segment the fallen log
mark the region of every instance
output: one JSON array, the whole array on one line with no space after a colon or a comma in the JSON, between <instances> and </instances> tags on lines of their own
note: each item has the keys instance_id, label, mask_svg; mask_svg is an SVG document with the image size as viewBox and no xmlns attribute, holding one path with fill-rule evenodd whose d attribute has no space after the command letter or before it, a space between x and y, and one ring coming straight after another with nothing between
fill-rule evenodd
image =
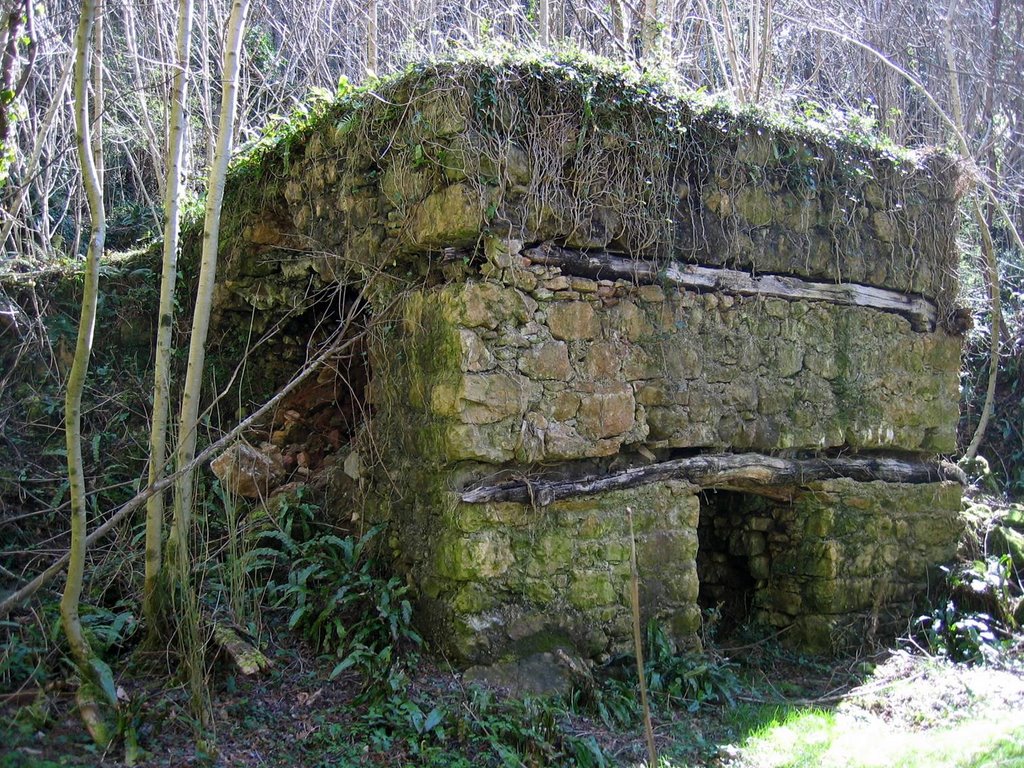
<instances>
[{"instance_id":1,"label":"fallen log","mask_svg":"<svg viewBox=\"0 0 1024 768\"><path fill-rule=\"evenodd\" d=\"M243 637L236 628L215 620L209 620L213 630L213 640L225 653L232 661L241 674L248 676L255 675L272 666L272 662L254 643Z\"/></svg>"},{"instance_id":2,"label":"fallen log","mask_svg":"<svg viewBox=\"0 0 1024 768\"><path fill-rule=\"evenodd\" d=\"M896 313L908 319L915 331L932 331L936 328L937 310L933 303L922 297L855 283L827 283L810 281L791 276L768 274L756 276L736 270L675 263L662 267L653 262L629 258L603 251L587 252L561 248L550 243L524 250L522 254L536 264L559 267L569 274L596 279L624 279L639 284L668 284L690 289L718 291L735 295L772 297L793 301L820 301L847 306L857 306Z\"/></svg>"},{"instance_id":3,"label":"fallen log","mask_svg":"<svg viewBox=\"0 0 1024 768\"><path fill-rule=\"evenodd\" d=\"M505 502L530 503L545 506L557 500L629 488L664 480L684 480L700 487L742 491L780 498L791 498L800 486L813 481L842 478L865 482L878 480L892 483L915 484L954 481L966 484L964 473L954 464L944 461L913 461L884 457L855 457L790 459L754 453L740 454L708 454L633 467L603 475L560 480L520 479L468 489L460 495L464 503Z\"/></svg>"}]
</instances>

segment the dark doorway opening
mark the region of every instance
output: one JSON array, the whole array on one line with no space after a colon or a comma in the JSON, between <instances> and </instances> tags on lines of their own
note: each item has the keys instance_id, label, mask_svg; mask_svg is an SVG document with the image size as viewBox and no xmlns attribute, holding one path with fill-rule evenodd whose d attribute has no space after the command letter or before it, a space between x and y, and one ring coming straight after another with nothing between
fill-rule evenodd
<instances>
[{"instance_id":1,"label":"dark doorway opening","mask_svg":"<svg viewBox=\"0 0 1024 768\"><path fill-rule=\"evenodd\" d=\"M719 613L719 630L727 635L750 618L757 590L766 585L770 563L768 555L766 532L772 525L772 511L769 499L753 494L719 490L708 490L700 493L700 512L698 530L697 572L700 583L698 601L702 610L713 610Z\"/></svg>"}]
</instances>

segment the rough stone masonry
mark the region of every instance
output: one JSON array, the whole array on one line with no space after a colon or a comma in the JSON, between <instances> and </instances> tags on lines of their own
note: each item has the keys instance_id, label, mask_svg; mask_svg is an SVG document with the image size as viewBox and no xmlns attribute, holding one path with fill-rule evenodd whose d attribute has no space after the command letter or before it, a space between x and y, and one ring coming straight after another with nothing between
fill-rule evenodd
<instances>
[{"instance_id":1,"label":"rough stone masonry","mask_svg":"<svg viewBox=\"0 0 1024 768\"><path fill-rule=\"evenodd\" d=\"M258 200L236 192L235 226L220 280L218 306L223 317L260 310L264 325L331 284L362 287L372 331L366 358L368 418L353 441L366 469L360 476L366 517L388 521L394 564L417 590L420 619L433 642L462 664L484 664L564 648L597 658L631 645L629 509L634 521L642 615L659 621L681 645L698 643L703 609L788 630L787 637L815 648L833 648L910 614L935 565L952 558L959 530L960 484L937 456L955 451L961 330L955 305L957 167L945 156L873 149L823 130L692 103L632 74L578 62L464 62L420 67L366 97L329 112L262 159Z\"/></svg>"}]
</instances>

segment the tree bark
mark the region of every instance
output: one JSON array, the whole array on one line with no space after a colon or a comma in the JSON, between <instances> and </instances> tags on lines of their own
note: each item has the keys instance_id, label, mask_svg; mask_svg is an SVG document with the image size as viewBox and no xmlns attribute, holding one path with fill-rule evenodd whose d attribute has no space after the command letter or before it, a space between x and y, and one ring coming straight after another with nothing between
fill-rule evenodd
<instances>
[{"instance_id":1,"label":"tree bark","mask_svg":"<svg viewBox=\"0 0 1024 768\"><path fill-rule=\"evenodd\" d=\"M216 150L210 173L204 225L203 243L185 381L183 386L177 438L176 465L181 468L189 464L194 456L198 433L198 419L207 340L217 265L221 214L228 164L231 152L237 97L240 52L249 0L234 0L229 21L224 60L221 111ZM190 529L193 500L193 472L184 472L175 487L174 515L169 546L180 567L188 568L187 536Z\"/></svg>"},{"instance_id":2,"label":"tree bark","mask_svg":"<svg viewBox=\"0 0 1024 768\"><path fill-rule=\"evenodd\" d=\"M96 13L93 34L93 43L96 54L93 59L92 75L93 79L93 107L91 140L97 175L101 191L105 189L105 167L103 141L103 120L105 109L103 79L104 18L104 0L96 0Z\"/></svg>"},{"instance_id":3,"label":"tree bark","mask_svg":"<svg viewBox=\"0 0 1024 768\"><path fill-rule=\"evenodd\" d=\"M626 17L626 11L623 0L610 0L609 4L611 17L611 22L613 34L617 47L624 51L628 51L628 21Z\"/></svg>"},{"instance_id":4,"label":"tree bark","mask_svg":"<svg viewBox=\"0 0 1024 768\"><path fill-rule=\"evenodd\" d=\"M66 440L70 505L70 542L67 580L60 605L62 624L74 660L84 678L101 690L105 688L97 673L100 667L83 632L79 611L83 583L86 552L86 493L81 441L81 415L82 395L91 357L98 299L99 264L105 242L105 210L99 171L91 142L88 91L94 28L97 15L97 0L84 0L76 37L76 62L74 82L74 95L77 145L90 214L91 229L85 265L82 305L74 357L67 383L65 403ZM105 746L111 735L104 726L98 703L86 689L79 688L79 706L83 719L96 742Z\"/></svg>"},{"instance_id":5,"label":"tree bark","mask_svg":"<svg viewBox=\"0 0 1024 768\"><path fill-rule=\"evenodd\" d=\"M657 53L661 37L661 28L659 0L644 0L643 15L640 32L641 58L653 57Z\"/></svg>"},{"instance_id":6,"label":"tree bark","mask_svg":"<svg viewBox=\"0 0 1024 768\"><path fill-rule=\"evenodd\" d=\"M163 135L158 135L151 116L146 91L145 80L139 63L143 58L138 49L136 22L135 0L127 0L124 4L124 42L128 58L131 64L131 74L133 78L133 85L138 102L139 121L136 125L141 127L146 137L146 146L158 183L158 194L162 197L166 197L167 192L165 184L170 172L163 166L164 173L161 177L162 163L165 159ZM168 118L169 129L173 134L173 113ZM167 149L167 157L172 153L173 135ZM179 48L175 67L181 67L180 50ZM175 68L172 82L176 82L180 70ZM171 108L173 112L174 89L177 85L172 85ZM178 33L180 46L181 27L179 23ZM191 8L188 16L191 24Z\"/></svg>"},{"instance_id":7,"label":"tree bark","mask_svg":"<svg viewBox=\"0 0 1024 768\"><path fill-rule=\"evenodd\" d=\"M760 28L757 38L758 42L754 54L751 58L751 66L756 72L753 85L753 99L755 103L760 102L764 82L770 75L771 52L773 28L772 19L774 0L764 0L764 8L760 20ZM753 38L753 28L750 34Z\"/></svg>"},{"instance_id":8,"label":"tree bark","mask_svg":"<svg viewBox=\"0 0 1024 768\"><path fill-rule=\"evenodd\" d=\"M149 484L153 485L165 473L167 433L170 413L170 366L180 222L180 193L183 168L185 125L185 103L193 12L193 0L180 0L176 47L176 62L170 97L169 139L166 163L162 276L155 355L154 387L149 456ZM158 592L162 567L162 546L164 511L164 494L155 494L147 501L143 612L152 631L159 623Z\"/></svg>"},{"instance_id":9,"label":"tree bark","mask_svg":"<svg viewBox=\"0 0 1024 768\"><path fill-rule=\"evenodd\" d=\"M570 479L544 480L517 480L469 489L460 495L464 503L510 502L529 503L545 506L557 500L629 488L665 480L684 480L700 487L738 490L779 498L791 498L799 486L813 481L842 478L865 482L878 480L893 483L921 484L953 480L964 483L963 472L950 462L901 460L892 458L835 458L789 459L753 453L743 454L709 454L633 467L604 475Z\"/></svg>"},{"instance_id":10,"label":"tree bark","mask_svg":"<svg viewBox=\"0 0 1024 768\"><path fill-rule=\"evenodd\" d=\"M204 226L203 243L192 324L188 359L180 409L175 464L179 468L190 465L194 459L198 435L200 401L205 367L205 355L216 275L221 215L227 172L233 141L237 103L241 48L249 2L245 0L233 0L228 22L222 71L222 95L216 148L210 170ZM179 655L191 695L190 701L194 717L204 730L212 724L213 714L207 683L205 640L201 636L198 598L191 584L192 566L189 541L191 535L194 501L194 470L181 472L174 489L174 512L168 544L168 563L173 572L169 595L173 601Z\"/></svg>"},{"instance_id":11,"label":"tree bark","mask_svg":"<svg viewBox=\"0 0 1024 768\"><path fill-rule=\"evenodd\" d=\"M724 44L708 4L707 0L699 0L703 16L703 20L709 35L722 76L724 86L727 91L738 90L738 73L731 71L724 50Z\"/></svg>"},{"instance_id":12,"label":"tree bark","mask_svg":"<svg viewBox=\"0 0 1024 768\"><path fill-rule=\"evenodd\" d=\"M372 78L377 76L379 63L378 60L378 0L368 0L366 11L367 15L366 30L366 68L367 76Z\"/></svg>"}]
</instances>

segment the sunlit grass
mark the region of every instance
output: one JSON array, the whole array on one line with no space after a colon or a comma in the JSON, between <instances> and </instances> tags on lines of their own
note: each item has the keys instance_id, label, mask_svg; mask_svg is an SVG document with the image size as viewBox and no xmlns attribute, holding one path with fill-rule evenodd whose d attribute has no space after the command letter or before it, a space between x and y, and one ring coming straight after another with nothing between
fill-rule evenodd
<instances>
[{"instance_id":1,"label":"sunlit grass","mask_svg":"<svg viewBox=\"0 0 1024 768\"><path fill-rule=\"evenodd\" d=\"M753 730L741 744L740 764L754 768L830 768L996 768L1024 768L1024 714L1007 712L984 720L974 719L949 727L913 731L897 730L883 721L812 709L784 711Z\"/></svg>"}]
</instances>

